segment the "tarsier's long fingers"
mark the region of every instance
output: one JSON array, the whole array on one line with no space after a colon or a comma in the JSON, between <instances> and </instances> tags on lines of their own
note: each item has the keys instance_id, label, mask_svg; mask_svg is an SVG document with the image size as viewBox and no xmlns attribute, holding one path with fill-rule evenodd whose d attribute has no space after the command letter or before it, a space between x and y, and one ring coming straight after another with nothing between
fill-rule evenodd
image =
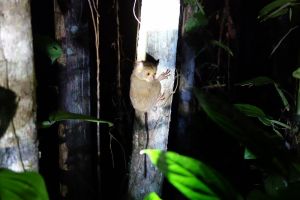
<instances>
[{"instance_id":1,"label":"tarsier's long fingers","mask_svg":"<svg viewBox=\"0 0 300 200\"><path fill-rule=\"evenodd\" d=\"M165 97L164 93L159 96L157 101L161 101L165 99Z\"/></svg>"},{"instance_id":2,"label":"tarsier's long fingers","mask_svg":"<svg viewBox=\"0 0 300 200\"><path fill-rule=\"evenodd\" d=\"M159 75L158 80L160 81L168 78L169 75L170 77L170 71L168 68L166 71Z\"/></svg>"}]
</instances>

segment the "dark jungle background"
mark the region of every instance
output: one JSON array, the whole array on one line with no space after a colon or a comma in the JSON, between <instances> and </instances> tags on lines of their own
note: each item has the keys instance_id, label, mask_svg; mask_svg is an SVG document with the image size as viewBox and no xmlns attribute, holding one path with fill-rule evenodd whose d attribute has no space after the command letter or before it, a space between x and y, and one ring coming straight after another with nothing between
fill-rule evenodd
<instances>
[{"instance_id":1,"label":"dark jungle background","mask_svg":"<svg viewBox=\"0 0 300 200\"><path fill-rule=\"evenodd\" d=\"M287 124L295 124L295 115L297 95L297 81L292 75L293 71L299 66L299 29L297 28L290 32L276 49L276 46L286 33L299 22L298 12L294 11L292 21L287 14L261 22L258 18L260 10L272 1L268 0L254 1L232 0L202 0L202 4L209 23L190 33L179 36L176 67L180 75L182 60L182 41L186 40L196 52L196 67L194 77L194 87L199 88L226 99L231 103L241 103L254 105L262 109L266 114L274 119ZM101 183L97 182L96 176L91 178L95 183L87 186L90 190L87 199L94 199L100 192L103 199L124 199L127 191L128 169L131 153L131 140L134 116L134 112L128 96L129 92L130 76L135 58L137 29L137 23L132 14L133 0L110 0L112 1L100 1L100 42L101 118L112 122L116 125L111 131L105 126L101 126L101 155L100 159L101 173ZM253 160L244 159L244 146L237 140L225 132L201 110L195 97L190 101L189 121L184 135L178 133L178 117L181 111L178 106L180 102L179 96L180 88L176 92L173 97L171 125L169 136L168 149L203 161L218 171L233 184L240 193L245 196L254 189L261 188L264 174L261 170L253 165ZM51 61L34 45L37 86L38 120L43 120L52 112L57 110L59 102L57 90L60 84L59 71L59 66ZM40 171L45 179L50 199L60 199L60 179L63 175L58 167L58 145L61 141L58 136L58 124L50 128L39 130L39 145L41 153L40 166ZM34 40L36 35L45 35L55 39L54 22L54 6L52 0L31 0L31 6ZM258 77L268 77L279 85L291 107L288 111L282 104L282 99L272 84L264 84L258 87L242 87L237 84ZM298 154L297 133L280 129L284 142L289 144L291 154ZM165 180L162 195L162 199L185 199L172 185ZM90 48L91 66L95 65L94 36L92 26L88 27L90 35L80 35L87 37ZM90 91L92 100L96 95L94 78L96 73L95 67L91 67L90 71L91 75ZM118 61L118 53L121 57L121 88L117 88L116 66ZM267 131L273 132L272 127L263 126L257 119L251 118L255 125ZM211 46L208 42L213 40L218 41L231 50L234 56L229 55L228 50L220 45ZM91 134L92 141L89 151L95 151L96 137ZM91 115L95 115L96 103L93 99L91 103ZM116 49L116 40L120 40L120 50ZM116 22L117 12L119 16L119 30ZM119 143L114 142L108 132L116 138ZM91 132L95 131L95 125L90 124ZM88 12L85 17L92 23ZM96 158L91 158L93 164L97 163ZM116 1L119 5L119 9L116 13ZM91 167L91 170L96 172L96 167ZM184 23L181 15L181 27ZM276 51L271 55L275 47ZM182 12L184 7L182 1Z\"/></svg>"}]
</instances>

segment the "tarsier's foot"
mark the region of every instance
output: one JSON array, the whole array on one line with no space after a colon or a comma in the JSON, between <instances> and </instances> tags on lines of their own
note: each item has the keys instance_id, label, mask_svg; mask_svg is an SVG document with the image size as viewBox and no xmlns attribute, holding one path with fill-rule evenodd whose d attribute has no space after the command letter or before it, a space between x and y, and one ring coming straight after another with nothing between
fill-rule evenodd
<instances>
[{"instance_id":1,"label":"tarsier's foot","mask_svg":"<svg viewBox=\"0 0 300 200\"><path fill-rule=\"evenodd\" d=\"M170 71L168 68L166 71L159 75L159 77L157 79L160 81L168 78L169 75L170 77Z\"/></svg>"}]
</instances>

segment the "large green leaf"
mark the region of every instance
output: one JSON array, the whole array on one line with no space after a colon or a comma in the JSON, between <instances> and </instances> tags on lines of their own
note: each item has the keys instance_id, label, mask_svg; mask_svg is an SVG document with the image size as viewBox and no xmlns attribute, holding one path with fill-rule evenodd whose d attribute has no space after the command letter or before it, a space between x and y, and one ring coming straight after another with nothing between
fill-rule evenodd
<instances>
[{"instance_id":1,"label":"large green leaf","mask_svg":"<svg viewBox=\"0 0 300 200\"><path fill-rule=\"evenodd\" d=\"M158 195L157 193L153 192L149 193L144 199L145 200L162 200Z\"/></svg>"},{"instance_id":2,"label":"large green leaf","mask_svg":"<svg viewBox=\"0 0 300 200\"><path fill-rule=\"evenodd\" d=\"M198 89L194 89L195 93L197 99L201 106L208 116L226 132L244 144L257 158L261 158L261 160L269 169L273 169L277 171L277 172L286 173L286 168L287 160L289 156L282 146L282 141L280 137L275 137L276 135L267 132L257 127L255 123L249 119L242 113L231 104L226 101L218 96L210 95Z\"/></svg>"},{"instance_id":3,"label":"large green leaf","mask_svg":"<svg viewBox=\"0 0 300 200\"><path fill-rule=\"evenodd\" d=\"M235 107L239 110L246 115L250 117L255 117L259 119L262 123L268 126L271 126L272 124L270 120L272 120L263 112L264 111L256 106L248 104L234 104Z\"/></svg>"},{"instance_id":4,"label":"large green leaf","mask_svg":"<svg viewBox=\"0 0 300 200\"><path fill-rule=\"evenodd\" d=\"M0 169L0 199L3 200L49 200L46 188L44 182L42 178L38 173L32 172L17 173L6 169Z\"/></svg>"},{"instance_id":5,"label":"large green leaf","mask_svg":"<svg viewBox=\"0 0 300 200\"><path fill-rule=\"evenodd\" d=\"M170 183L174 186L183 194L189 199L194 200L206 200L229 199L233 200L236 199L241 199L241 197L225 179L216 171L205 164L199 161L192 158L175 153L170 151L166 152L159 150L154 150L147 149L140 152L145 153L149 156L152 163L159 168L166 177Z\"/></svg>"},{"instance_id":6,"label":"large green leaf","mask_svg":"<svg viewBox=\"0 0 300 200\"><path fill-rule=\"evenodd\" d=\"M288 13L290 7L296 5L297 0L276 0L263 7L259 13L258 19L261 21L264 21L271 18L275 18Z\"/></svg>"},{"instance_id":7,"label":"large green leaf","mask_svg":"<svg viewBox=\"0 0 300 200\"><path fill-rule=\"evenodd\" d=\"M68 120L78 120L97 123L102 123L106 124L110 127L114 126L112 125L114 124L108 121L102 120L86 115L73 113L61 111L57 111L57 112L52 113L47 121L43 121L41 125L40 124L40 128L47 128L59 121Z\"/></svg>"},{"instance_id":8,"label":"large green leaf","mask_svg":"<svg viewBox=\"0 0 300 200\"><path fill-rule=\"evenodd\" d=\"M235 107L240 111L246 115L250 117L255 117L259 119L263 124L267 126L271 126L275 127L278 126L281 128L291 129L292 128L288 125L279 121L273 119L265 114L263 110L256 106L248 104L234 104Z\"/></svg>"}]
</instances>

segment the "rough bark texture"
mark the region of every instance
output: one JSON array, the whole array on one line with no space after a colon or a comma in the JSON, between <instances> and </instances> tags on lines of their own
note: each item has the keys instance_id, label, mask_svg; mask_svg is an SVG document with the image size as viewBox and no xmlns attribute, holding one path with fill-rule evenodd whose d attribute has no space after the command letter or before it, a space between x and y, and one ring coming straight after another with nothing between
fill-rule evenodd
<instances>
[{"instance_id":1,"label":"rough bark texture","mask_svg":"<svg viewBox=\"0 0 300 200\"><path fill-rule=\"evenodd\" d=\"M190 145L190 134L186 131L189 125L191 118L191 106L190 106L192 98L192 90L194 82L195 64L195 52L185 39L184 29L185 25L189 18L193 16L194 12L192 7L189 5L183 8L182 30L181 31L182 38L181 43L181 53L182 61L180 71L179 95L178 127L176 133L176 147L177 152L184 154L188 152Z\"/></svg>"},{"instance_id":2,"label":"rough bark texture","mask_svg":"<svg viewBox=\"0 0 300 200\"><path fill-rule=\"evenodd\" d=\"M4 97L11 99L6 102L11 103L16 101L17 109L13 119L5 133L1 133L0 148L0 167L8 168L16 171L31 170L38 170L38 152L36 136L36 126L35 83L33 61L32 39L31 24L30 5L29 0L8 0L4 1L0 1L0 73L1 101ZM6 114L12 114L13 109L4 113L3 110L9 108L8 104L4 105L2 100L0 108L1 112L1 129L3 125L2 119L10 116ZM12 91L16 94L16 99L14 99ZM10 91L2 89L8 88ZM7 116L2 116L4 114Z\"/></svg>"},{"instance_id":3,"label":"rough bark texture","mask_svg":"<svg viewBox=\"0 0 300 200\"><path fill-rule=\"evenodd\" d=\"M162 92L164 92L165 100L158 103L156 107L148 113L149 142L148 147L150 149L159 149L166 150L167 148L169 127L171 112L172 95L174 82L175 67L178 32L179 8L180 4L179 0L167 0L163 1L155 0L142 0L141 19L139 34L137 57L138 60L143 60L146 52L158 60L159 58L158 75L170 68L171 72L171 76L166 80L162 80ZM163 175L159 172L157 168L153 166L148 158L146 158L146 168L147 176L144 177L145 168L144 161L144 155L139 154L140 150L144 149L146 145L146 137L144 121L144 113L136 113L136 118L134 126L133 141L133 149L130 168L129 193L129 199L134 199L138 200L142 199L150 192L156 192L160 194L163 181ZM171 12L166 12L166 9L173 11Z\"/></svg>"},{"instance_id":4,"label":"rough bark texture","mask_svg":"<svg viewBox=\"0 0 300 200\"><path fill-rule=\"evenodd\" d=\"M69 1L55 1L55 30L56 38L61 42L63 50L63 56L58 60L60 70L59 75L59 105L61 110L74 113L90 115L90 59L88 39L89 34L88 25L88 16L89 12L86 0L71 0ZM95 199L95 192L93 189L93 185L92 150L91 151L92 139L89 124L81 121L66 121L59 124L59 128L58 132L61 142L59 145L59 166L62 173L60 186L62 198L75 200L88 199Z\"/></svg>"}]
</instances>

